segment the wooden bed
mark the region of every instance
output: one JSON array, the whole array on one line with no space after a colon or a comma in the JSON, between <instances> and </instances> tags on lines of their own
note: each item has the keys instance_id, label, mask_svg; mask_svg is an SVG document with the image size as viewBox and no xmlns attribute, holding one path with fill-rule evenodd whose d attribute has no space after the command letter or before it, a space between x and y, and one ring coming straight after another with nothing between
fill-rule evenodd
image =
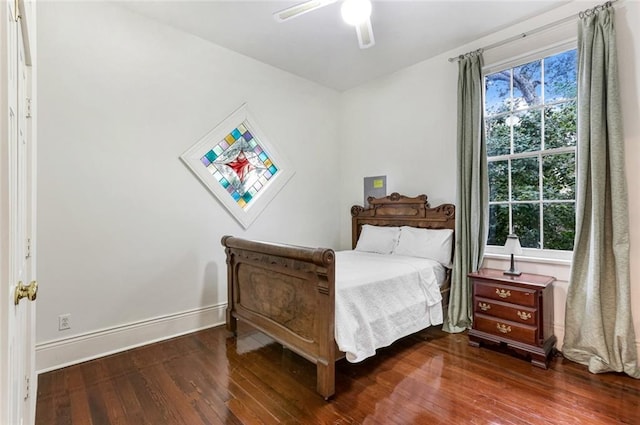
<instances>
[{"instance_id":1,"label":"wooden bed","mask_svg":"<svg viewBox=\"0 0 640 425\"><path fill-rule=\"evenodd\" d=\"M226 312L227 329L233 333L237 331L237 319L244 321L315 364L317 368L317 392L327 399L333 395L335 390L335 361L343 357L334 340L335 318L335 254L332 249L303 247L247 240L225 235L221 240L227 256L228 284L228 306ZM451 204L444 204L430 209L426 194L411 198L394 193L384 198L369 198L369 208L354 205L351 209L352 221L352 248L355 248L363 225L388 226L407 226L436 229L454 229L455 219L455 207ZM445 285L441 287L443 310L448 306L450 278L448 271Z\"/></svg>"}]
</instances>

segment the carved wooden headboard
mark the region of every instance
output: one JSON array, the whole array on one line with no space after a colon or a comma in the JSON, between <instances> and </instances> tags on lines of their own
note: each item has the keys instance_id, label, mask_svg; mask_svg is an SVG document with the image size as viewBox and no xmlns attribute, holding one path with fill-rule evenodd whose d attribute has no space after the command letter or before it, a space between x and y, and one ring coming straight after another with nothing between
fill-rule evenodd
<instances>
[{"instance_id":1,"label":"carved wooden headboard","mask_svg":"<svg viewBox=\"0 0 640 425\"><path fill-rule=\"evenodd\" d=\"M451 229L455 231L455 206L451 204L443 204L431 209L425 194L414 197L409 197L395 193L381 198L368 197L369 208L355 205L351 208L352 222L352 248L355 248L363 225L367 224L379 226L409 226L421 228L442 229Z\"/></svg>"}]
</instances>

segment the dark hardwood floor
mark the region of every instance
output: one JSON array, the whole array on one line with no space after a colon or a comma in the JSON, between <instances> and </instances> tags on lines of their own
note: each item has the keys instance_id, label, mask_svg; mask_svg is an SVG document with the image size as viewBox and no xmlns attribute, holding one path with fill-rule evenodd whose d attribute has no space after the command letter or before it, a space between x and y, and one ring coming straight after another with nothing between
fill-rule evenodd
<instances>
[{"instance_id":1,"label":"dark hardwood floor","mask_svg":"<svg viewBox=\"0 0 640 425\"><path fill-rule=\"evenodd\" d=\"M39 376L36 425L175 424L421 424L640 424L640 382L621 374L592 375L584 367L558 356L552 359L549 370L533 367L526 361L496 350L470 347L465 334L451 335L436 329L429 329L399 341L360 364L350 364L342 359L337 365L336 396L327 403L315 392L315 366L261 334L244 328L238 338L231 337L222 326L43 374Z\"/></svg>"}]
</instances>

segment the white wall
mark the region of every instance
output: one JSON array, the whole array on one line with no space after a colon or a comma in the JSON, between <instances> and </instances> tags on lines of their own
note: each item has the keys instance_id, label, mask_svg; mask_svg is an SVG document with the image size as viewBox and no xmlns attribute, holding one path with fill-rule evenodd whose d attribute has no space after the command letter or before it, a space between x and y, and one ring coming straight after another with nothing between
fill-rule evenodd
<instances>
[{"instance_id":1,"label":"white wall","mask_svg":"<svg viewBox=\"0 0 640 425\"><path fill-rule=\"evenodd\" d=\"M637 349L640 354L640 187L637 183L640 179L640 4L638 0L624 2L620 7L616 7L616 26L618 46L618 56L621 93L621 104L623 112L626 156L626 169L629 199L630 241L631 302L633 314Z\"/></svg>"},{"instance_id":2,"label":"white wall","mask_svg":"<svg viewBox=\"0 0 640 425\"><path fill-rule=\"evenodd\" d=\"M338 226L340 215L348 215L348 210L340 210L336 189L340 180L336 161L339 93L137 15L116 5L99 2L43 2L38 7L39 34L38 175L39 283L37 337L39 352L37 368L41 370L221 321L226 298L226 262L220 240L224 234L299 244L332 247L338 244ZM245 101L261 129L294 166L296 174L246 232L178 159L183 152ZM58 331L58 314L71 314L72 330Z\"/></svg>"},{"instance_id":3,"label":"white wall","mask_svg":"<svg viewBox=\"0 0 640 425\"><path fill-rule=\"evenodd\" d=\"M578 1L527 21L410 67L342 94L341 134L346 141L341 166L344 183L341 194L341 211L362 200L362 178L371 175L387 175L389 192L396 191L410 195L426 193L433 207L445 201L455 203L456 193L456 119L457 65L446 59L489 45L566 18L601 2ZM629 193L631 253L631 297L637 341L640 341L640 191L635 183L640 179L640 97L640 1L619 1L615 6L624 125ZM567 262L550 262L533 259L520 259L519 268L525 272L554 275L557 279L554 289L555 330L561 347L564 332L564 312L570 268ZM523 52L535 45L535 38L552 38L561 32L558 27L521 42L519 46L513 44L485 52L485 60L497 61L500 56L509 56ZM349 217L341 216L341 248L350 247ZM507 268L506 259L494 256L485 260L484 267Z\"/></svg>"},{"instance_id":4,"label":"white wall","mask_svg":"<svg viewBox=\"0 0 640 425\"><path fill-rule=\"evenodd\" d=\"M363 204L363 178L368 176L387 175L387 193L397 192L410 196L426 193L432 206L455 201L456 180L456 142L456 96L457 78L456 67L444 61L447 66L442 66L441 59L434 59L405 69L390 76L343 93L341 116L341 136L343 140L340 166L343 180L341 195L342 210L356 204ZM351 248L350 216L341 217L341 238L342 248Z\"/></svg>"}]
</instances>

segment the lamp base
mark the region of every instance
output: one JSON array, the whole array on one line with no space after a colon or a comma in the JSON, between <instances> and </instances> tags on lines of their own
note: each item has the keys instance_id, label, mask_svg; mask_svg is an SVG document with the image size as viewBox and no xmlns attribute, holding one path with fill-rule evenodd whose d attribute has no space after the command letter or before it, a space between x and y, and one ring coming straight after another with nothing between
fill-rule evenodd
<instances>
[{"instance_id":1,"label":"lamp base","mask_svg":"<svg viewBox=\"0 0 640 425\"><path fill-rule=\"evenodd\" d=\"M521 274L521 272L516 270L515 267L514 260L514 256L515 255L511 254L510 263L510 269L506 271L503 272L504 275L516 276L520 276Z\"/></svg>"}]
</instances>

